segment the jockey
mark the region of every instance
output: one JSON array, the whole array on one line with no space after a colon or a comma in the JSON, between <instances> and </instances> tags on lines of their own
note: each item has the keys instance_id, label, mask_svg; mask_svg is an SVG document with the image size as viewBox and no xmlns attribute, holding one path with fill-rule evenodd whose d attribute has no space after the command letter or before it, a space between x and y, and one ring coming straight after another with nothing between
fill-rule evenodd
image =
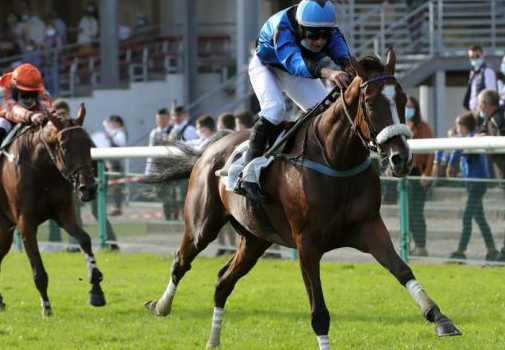
<instances>
[{"instance_id":1,"label":"jockey","mask_svg":"<svg viewBox=\"0 0 505 350\"><path fill-rule=\"evenodd\" d=\"M12 72L7 73L0 77L0 145L12 127L12 123L27 123L42 124L46 120L47 110L50 107L49 96L43 85L43 81L40 71L33 65L26 63L19 66Z\"/></svg>"},{"instance_id":2,"label":"jockey","mask_svg":"<svg viewBox=\"0 0 505 350\"><path fill-rule=\"evenodd\" d=\"M343 35L338 28L335 8L332 2L327 0L303 0L299 4L280 11L269 18L260 31L256 51L250 62L249 69L250 80L261 107L260 118L251 131L249 146L245 159L245 164L258 157L262 156L269 141L278 134L278 125L287 118L283 92L305 111L319 103L327 94L321 79L328 79L344 90L349 84L349 76L342 70L334 70L323 66L323 59L328 57L343 70L348 65L350 53ZM267 198L261 190L258 183L241 181L235 191L259 202L266 202Z\"/></svg>"}]
</instances>

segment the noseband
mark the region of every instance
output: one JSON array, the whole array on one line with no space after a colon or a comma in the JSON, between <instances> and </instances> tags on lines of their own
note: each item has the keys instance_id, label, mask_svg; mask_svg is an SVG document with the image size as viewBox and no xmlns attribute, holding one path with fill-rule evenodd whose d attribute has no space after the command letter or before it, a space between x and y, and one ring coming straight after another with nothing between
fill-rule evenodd
<instances>
[{"instance_id":1,"label":"noseband","mask_svg":"<svg viewBox=\"0 0 505 350\"><path fill-rule=\"evenodd\" d=\"M404 124L398 124L396 123L388 126L379 132L375 128L368 114L364 100L364 91L367 86L374 83L389 79L397 80L393 74L384 74L372 78L361 83L359 87L360 88L359 103L363 112L364 118L370 131L370 138L368 141L367 139L353 118L349 115L348 107L344 97L344 91L340 89L340 95L342 99L344 112L351 126L352 131L355 133L363 144L365 148L372 152L376 153L380 156L384 154L380 146L393 137L401 135L411 139L412 135L410 129Z\"/></svg>"},{"instance_id":2,"label":"noseband","mask_svg":"<svg viewBox=\"0 0 505 350\"><path fill-rule=\"evenodd\" d=\"M56 167L60 172L62 176L76 188L78 184L78 172L82 169L87 168L91 168L93 167L89 164L82 165L70 170L67 169L59 144L61 135L66 132L74 130L83 130L83 126L73 126L62 129L58 132L56 137L58 141L56 144L54 151L49 146L45 140L41 137L41 133L39 133L39 139L44 145L52 161ZM63 167L61 170L58 164L58 156L60 159Z\"/></svg>"}]
</instances>

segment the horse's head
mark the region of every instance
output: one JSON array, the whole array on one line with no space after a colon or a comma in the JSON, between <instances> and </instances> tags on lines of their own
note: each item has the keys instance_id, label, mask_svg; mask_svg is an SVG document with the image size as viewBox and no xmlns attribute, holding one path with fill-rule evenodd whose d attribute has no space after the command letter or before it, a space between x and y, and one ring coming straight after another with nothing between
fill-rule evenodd
<instances>
[{"instance_id":1,"label":"horse's head","mask_svg":"<svg viewBox=\"0 0 505 350\"><path fill-rule=\"evenodd\" d=\"M52 126L48 126L48 134L46 147L53 161L63 177L73 184L78 191L80 199L84 201L89 201L95 198L97 186L93 172L91 156L91 139L82 126L83 124L86 111L83 103L79 108L77 119L67 118L59 118L55 115L48 116Z\"/></svg>"},{"instance_id":2,"label":"horse's head","mask_svg":"<svg viewBox=\"0 0 505 350\"><path fill-rule=\"evenodd\" d=\"M348 93L359 94L359 103L356 121L363 136L368 139L381 158L387 158L395 176L406 176L409 172L412 159L412 154L406 139L411 137L411 132L405 124L405 115L406 96L394 75L396 59L394 51L388 48L386 67L382 64L380 60L374 56L367 56L358 61L352 58L350 62L357 74L356 78L348 89Z\"/></svg>"}]
</instances>

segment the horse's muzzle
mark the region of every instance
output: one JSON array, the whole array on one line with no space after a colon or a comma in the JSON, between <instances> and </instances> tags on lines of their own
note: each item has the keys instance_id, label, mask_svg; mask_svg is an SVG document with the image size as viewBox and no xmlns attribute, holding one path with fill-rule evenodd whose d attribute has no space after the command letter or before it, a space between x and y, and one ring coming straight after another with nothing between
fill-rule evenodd
<instances>
[{"instance_id":1,"label":"horse's muzzle","mask_svg":"<svg viewBox=\"0 0 505 350\"><path fill-rule=\"evenodd\" d=\"M397 136L386 142L386 152L387 156L392 172L395 177L402 177L406 176L410 173L412 160L412 153L404 136Z\"/></svg>"},{"instance_id":2,"label":"horse's muzzle","mask_svg":"<svg viewBox=\"0 0 505 350\"><path fill-rule=\"evenodd\" d=\"M82 184L78 186L78 191L80 200L84 201L82 202L87 202L95 199L96 197L97 186L96 183L95 183L87 185L83 184Z\"/></svg>"}]
</instances>

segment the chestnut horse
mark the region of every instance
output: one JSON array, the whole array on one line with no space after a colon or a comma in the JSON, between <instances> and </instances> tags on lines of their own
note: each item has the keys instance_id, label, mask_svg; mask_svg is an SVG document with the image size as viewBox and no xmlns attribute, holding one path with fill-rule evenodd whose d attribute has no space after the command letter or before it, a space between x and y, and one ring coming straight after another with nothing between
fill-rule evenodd
<instances>
[{"instance_id":1,"label":"chestnut horse","mask_svg":"<svg viewBox=\"0 0 505 350\"><path fill-rule=\"evenodd\" d=\"M313 329L317 336L320 349L331 349L328 335L330 319L323 295L320 277L320 260L325 252L341 247L351 247L370 254L396 277L417 303L426 319L435 324L436 333L441 336L462 334L442 312L416 280L412 271L395 251L388 231L380 215L381 194L379 174L370 164L369 154L372 148L388 160L395 176L405 176L409 173L412 156L406 138L411 135L404 123L406 97L394 75L396 57L392 48L388 52L386 66L377 58L369 56L357 61L351 57L351 65L357 75L342 96L324 112L303 124L286 145L284 150L262 175L261 186L272 201L263 205L257 204L246 198L227 191L223 180L215 176L215 172L223 168L235 147L248 139L248 133L233 133L212 144L199 155L186 151L186 156L169 156L166 171L154 180L173 180L190 176L184 212L185 232L171 268L171 277L165 292L161 298L146 303L146 307L156 316L169 315L178 284L189 269L194 258L216 238L222 226L229 221L241 237L240 246L230 261L219 271L214 296L215 305L210 336L206 347L211 348L219 346L223 312L226 301L238 280L250 271L259 258L273 242L297 249L302 273L310 303ZM264 225L266 215L269 225Z\"/></svg>"},{"instance_id":2,"label":"chestnut horse","mask_svg":"<svg viewBox=\"0 0 505 350\"><path fill-rule=\"evenodd\" d=\"M49 219L53 219L72 236L76 238L87 257L87 264L89 271L89 278L92 288L90 292L89 303L94 306L105 306L105 299L100 284L103 277L97 266L91 247L91 240L88 234L78 225L73 200L73 186L77 190L81 200L90 201L96 197L96 185L92 166L91 151L91 139L82 126L85 118L85 107L81 104L77 119L66 118L62 119L50 114L48 123L39 128L27 127L13 140L8 149L2 151L3 155L0 161L0 174L2 181L0 192L0 263L11 248L14 228L18 226L24 246L30 262L36 287L40 293L43 316L48 316L53 313L47 292L48 278L40 254L36 237L38 225ZM5 304L0 294L0 310L5 309Z\"/></svg>"}]
</instances>

